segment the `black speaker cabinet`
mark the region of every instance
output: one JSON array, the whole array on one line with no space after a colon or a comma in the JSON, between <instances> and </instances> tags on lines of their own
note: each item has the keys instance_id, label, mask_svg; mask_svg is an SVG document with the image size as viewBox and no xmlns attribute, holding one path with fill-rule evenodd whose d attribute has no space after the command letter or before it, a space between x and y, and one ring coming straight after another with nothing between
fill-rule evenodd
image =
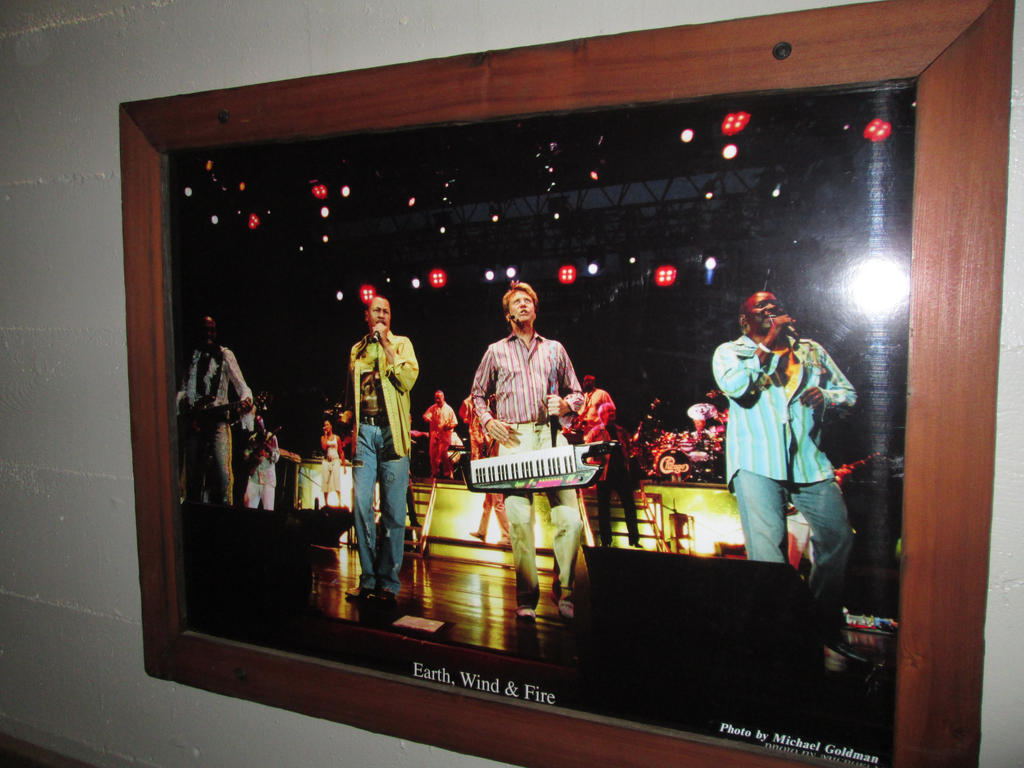
<instances>
[{"instance_id":1,"label":"black speaker cabinet","mask_svg":"<svg viewBox=\"0 0 1024 768\"><path fill-rule=\"evenodd\" d=\"M589 577L589 628L581 628L580 645L581 678L588 693L605 713L638 712L656 724L716 727L718 719L748 715L761 721L790 704L803 703L818 690L823 671L823 641L816 628L813 600L804 582L789 565L608 548L587 548L585 554Z\"/></svg>"}]
</instances>

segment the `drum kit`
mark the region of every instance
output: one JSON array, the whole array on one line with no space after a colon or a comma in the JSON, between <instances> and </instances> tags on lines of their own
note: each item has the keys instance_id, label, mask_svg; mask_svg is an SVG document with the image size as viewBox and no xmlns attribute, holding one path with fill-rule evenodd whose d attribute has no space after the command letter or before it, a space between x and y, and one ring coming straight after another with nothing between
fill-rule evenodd
<instances>
[{"instance_id":1,"label":"drum kit","mask_svg":"<svg viewBox=\"0 0 1024 768\"><path fill-rule=\"evenodd\" d=\"M663 429L656 412L660 401L654 401L648 414L642 421L632 441L632 456L644 473L649 477L677 482L718 483L724 482L724 450L726 411L721 412L711 403L698 403L687 409L687 415L694 423L694 430L675 432Z\"/></svg>"}]
</instances>

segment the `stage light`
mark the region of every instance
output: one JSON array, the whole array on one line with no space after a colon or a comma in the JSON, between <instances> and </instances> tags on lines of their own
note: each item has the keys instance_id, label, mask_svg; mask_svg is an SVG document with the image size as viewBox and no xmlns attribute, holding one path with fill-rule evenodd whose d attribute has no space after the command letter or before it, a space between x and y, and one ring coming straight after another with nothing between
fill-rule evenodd
<instances>
[{"instance_id":1,"label":"stage light","mask_svg":"<svg viewBox=\"0 0 1024 768\"><path fill-rule=\"evenodd\" d=\"M600 268L597 262L590 262L587 266L587 272L590 276L594 276L598 274Z\"/></svg>"},{"instance_id":2,"label":"stage light","mask_svg":"<svg viewBox=\"0 0 1024 768\"><path fill-rule=\"evenodd\" d=\"M376 296L376 290L371 284L365 284L360 287L359 292L360 298L364 304L369 305Z\"/></svg>"},{"instance_id":3,"label":"stage light","mask_svg":"<svg viewBox=\"0 0 1024 768\"><path fill-rule=\"evenodd\" d=\"M704 261L705 273L705 281L706 285L711 285L713 281L714 272L717 266L717 260L713 257L709 257Z\"/></svg>"},{"instance_id":4,"label":"stage light","mask_svg":"<svg viewBox=\"0 0 1024 768\"><path fill-rule=\"evenodd\" d=\"M325 235L322 236L322 242L325 243L325 244L329 242L329 236L325 234Z\"/></svg>"},{"instance_id":5,"label":"stage light","mask_svg":"<svg viewBox=\"0 0 1024 768\"><path fill-rule=\"evenodd\" d=\"M781 184L776 184L771 193L771 197L776 198L780 197L781 191Z\"/></svg>"},{"instance_id":6,"label":"stage light","mask_svg":"<svg viewBox=\"0 0 1024 768\"><path fill-rule=\"evenodd\" d=\"M208 160L205 165L205 170L207 171L211 171L213 167L213 162L212 160Z\"/></svg>"},{"instance_id":7,"label":"stage light","mask_svg":"<svg viewBox=\"0 0 1024 768\"><path fill-rule=\"evenodd\" d=\"M446 226L442 225L439 228L439 233L442 234L446 234Z\"/></svg>"},{"instance_id":8,"label":"stage light","mask_svg":"<svg viewBox=\"0 0 1024 768\"><path fill-rule=\"evenodd\" d=\"M484 274L485 280L489 282L494 280L495 276L495 272L489 268Z\"/></svg>"},{"instance_id":9,"label":"stage light","mask_svg":"<svg viewBox=\"0 0 1024 768\"><path fill-rule=\"evenodd\" d=\"M734 135L742 131L750 121L750 114L745 112L728 113L722 123L721 130L724 135Z\"/></svg>"},{"instance_id":10,"label":"stage light","mask_svg":"<svg viewBox=\"0 0 1024 768\"><path fill-rule=\"evenodd\" d=\"M559 220L563 214L568 214L571 210L569 202L565 196L560 195L555 197L551 197L548 201L548 209L555 221Z\"/></svg>"},{"instance_id":11,"label":"stage light","mask_svg":"<svg viewBox=\"0 0 1024 768\"><path fill-rule=\"evenodd\" d=\"M518 273L516 266L510 266L505 269L505 274L508 279L512 279L516 277Z\"/></svg>"},{"instance_id":12,"label":"stage light","mask_svg":"<svg viewBox=\"0 0 1024 768\"><path fill-rule=\"evenodd\" d=\"M593 169L590 173L590 178L595 181L599 180L599 176L598 171L594 170Z\"/></svg>"},{"instance_id":13,"label":"stage light","mask_svg":"<svg viewBox=\"0 0 1024 768\"><path fill-rule=\"evenodd\" d=\"M343 292L339 289L336 293L336 300L339 301L339 302L343 300L344 296Z\"/></svg>"},{"instance_id":14,"label":"stage light","mask_svg":"<svg viewBox=\"0 0 1024 768\"><path fill-rule=\"evenodd\" d=\"M244 191L246 187L246 185L244 181L239 183L239 191Z\"/></svg>"},{"instance_id":15,"label":"stage light","mask_svg":"<svg viewBox=\"0 0 1024 768\"><path fill-rule=\"evenodd\" d=\"M635 264L637 260L635 256L630 256L628 260L629 265L630 264Z\"/></svg>"},{"instance_id":16,"label":"stage light","mask_svg":"<svg viewBox=\"0 0 1024 768\"><path fill-rule=\"evenodd\" d=\"M491 221L495 223L499 221L500 217L498 213L492 213L491 217Z\"/></svg>"},{"instance_id":17,"label":"stage light","mask_svg":"<svg viewBox=\"0 0 1024 768\"><path fill-rule=\"evenodd\" d=\"M343 198L348 198L351 193L351 189L347 184L341 187L340 192Z\"/></svg>"},{"instance_id":18,"label":"stage light","mask_svg":"<svg viewBox=\"0 0 1024 768\"><path fill-rule=\"evenodd\" d=\"M212 215L211 218L211 223L215 225L219 223L219 217L216 215Z\"/></svg>"},{"instance_id":19,"label":"stage light","mask_svg":"<svg viewBox=\"0 0 1024 768\"><path fill-rule=\"evenodd\" d=\"M421 281L419 277L414 277L410 280L412 289L419 289L421 286Z\"/></svg>"},{"instance_id":20,"label":"stage light","mask_svg":"<svg viewBox=\"0 0 1024 768\"><path fill-rule=\"evenodd\" d=\"M891 123L885 121L879 118L876 118L868 123L863 133L863 137L873 142L883 141L891 135L892 129Z\"/></svg>"},{"instance_id":21,"label":"stage light","mask_svg":"<svg viewBox=\"0 0 1024 768\"><path fill-rule=\"evenodd\" d=\"M416 199L415 196L411 196L408 200L408 206L410 207L414 207L416 203Z\"/></svg>"},{"instance_id":22,"label":"stage light","mask_svg":"<svg viewBox=\"0 0 1024 768\"><path fill-rule=\"evenodd\" d=\"M429 281L432 288L440 288L445 286L447 282L447 276L445 271L441 269L435 269L430 271L429 276Z\"/></svg>"},{"instance_id":23,"label":"stage light","mask_svg":"<svg viewBox=\"0 0 1024 768\"><path fill-rule=\"evenodd\" d=\"M704 195L706 199L710 200L714 198L714 194L713 190L708 189L705 193L705 195Z\"/></svg>"},{"instance_id":24,"label":"stage light","mask_svg":"<svg viewBox=\"0 0 1024 768\"><path fill-rule=\"evenodd\" d=\"M684 143L689 143L693 140L694 136L694 131L688 128L682 131L680 135L680 140Z\"/></svg>"},{"instance_id":25,"label":"stage light","mask_svg":"<svg viewBox=\"0 0 1024 768\"><path fill-rule=\"evenodd\" d=\"M320 211L320 214L322 218L328 218L330 213L330 211L328 207L327 206L323 206Z\"/></svg>"},{"instance_id":26,"label":"stage light","mask_svg":"<svg viewBox=\"0 0 1024 768\"><path fill-rule=\"evenodd\" d=\"M567 264L560 267L558 274L558 279L560 283L566 285L574 283L576 279L577 273L575 266L570 264Z\"/></svg>"},{"instance_id":27,"label":"stage light","mask_svg":"<svg viewBox=\"0 0 1024 768\"><path fill-rule=\"evenodd\" d=\"M328 192L326 185L322 184L316 184L312 186L311 191L314 197L320 200L326 199Z\"/></svg>"},{"instance_id":28,"label":"stage light","mask_svg":"<svg viewBox=\"0 0 1024 768\"><path fill-rule=\"evenodd\" d=\"M729 160L733 159L737 156L738 152L738 147L734 144L728 144L723 148L722 153L723 158Z\"/></svg>"},{"instance_id":29,"label":"stage light","mask_svg":"<svg viewBox=\"0 0 1024 768\"><path fill-rule=\"evenodd\" d=\"M248 227L252 230L257 229L260 225L260 219L258 215L254 213L249 215L248 222Z\"/></svg>"},{"instance_id":30,"label":"stage light","mask_svg":"<svg viewBox=\"0 0 1024 768\"><path fill-rule=\"evenodd\" d=\"M677 270L675 266L669 265L661 265L655 271L655 284L660 287L664 287L671 286L675 282L677 275Z\"/></svg>"},{"instance_id":31,"label":"stage light","mask_svg":"<svg viewBox=\"0 0 1024 768\"><path fill-rule=\"evenodd\" d=\"M187 186L184 190L184 195L187 197L191 197L193 193L192 188Z\"/></svg>"}]
</instances>

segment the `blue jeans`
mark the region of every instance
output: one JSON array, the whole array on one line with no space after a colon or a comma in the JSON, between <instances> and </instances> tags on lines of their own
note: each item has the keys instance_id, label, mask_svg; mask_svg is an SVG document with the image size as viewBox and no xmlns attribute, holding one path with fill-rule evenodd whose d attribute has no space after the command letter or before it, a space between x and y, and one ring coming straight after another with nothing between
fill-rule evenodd
<instances>
[{"instance_id":1,"label":"blue jeans","mask_svg":"<svg viewBox=\"0 0 1024 768\"><path fill-rule=\"evenodd\" d=\"M359 587L369 589L386 589L397 595L401 586L399 576L403 557L406 513L406 496L409 480L409 457L395 457L390 427L360 424L353 468L354 498L354 515L361 572ZM373 497L375 485L380 482L381 521L388 537L377 552L377 530L374 519Z\"/></svg>"},{"instance_id":2,"label":"blue jeans","mask_svg":"<svg viewBox=\"0 0 1024 768\"><path fill-rule=\"evenodd\" d=\"M786 505L789 501L801 512L810 526L813 561L809 582L826 635L835 635L840 626L846 568L853 541L853 534L848 521L845 503L839 485L833 480L802 484L779 481L740 469L734 476L732 485L738 503L748 559L771 562L787 562L787 538Z\"/></svg>"}]
</instances>

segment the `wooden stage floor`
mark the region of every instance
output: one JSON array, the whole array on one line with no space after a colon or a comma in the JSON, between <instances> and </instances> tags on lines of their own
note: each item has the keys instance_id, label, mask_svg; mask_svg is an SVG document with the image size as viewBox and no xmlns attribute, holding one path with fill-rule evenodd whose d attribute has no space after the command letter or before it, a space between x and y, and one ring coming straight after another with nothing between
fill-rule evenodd
<instances>
[{"instance_id":1,"label":"wooden stage floor","mask_svg":"<svg viewBox=\"0 0 1024 768\"><path fill-rule=\"evenodd\" d=\"M324 617L358 623L372 623L382 627L388 620L410 617L443 623L438 631L422 635L436 642L490 651L560 666L573 667L578 663L575 627L560 616L551 596L553 574L540 571L541 597L535 622L516 620L515 574L510 568L484 563L469 563L456 560L405 556L401 573L402 588L395 607L386 609L377 599L363 603L345 600L346 590L358 586L359 564L356 550L343 545L340 549L311 547L314 576L310 607Z\"/></svg>"}]
</instances>

